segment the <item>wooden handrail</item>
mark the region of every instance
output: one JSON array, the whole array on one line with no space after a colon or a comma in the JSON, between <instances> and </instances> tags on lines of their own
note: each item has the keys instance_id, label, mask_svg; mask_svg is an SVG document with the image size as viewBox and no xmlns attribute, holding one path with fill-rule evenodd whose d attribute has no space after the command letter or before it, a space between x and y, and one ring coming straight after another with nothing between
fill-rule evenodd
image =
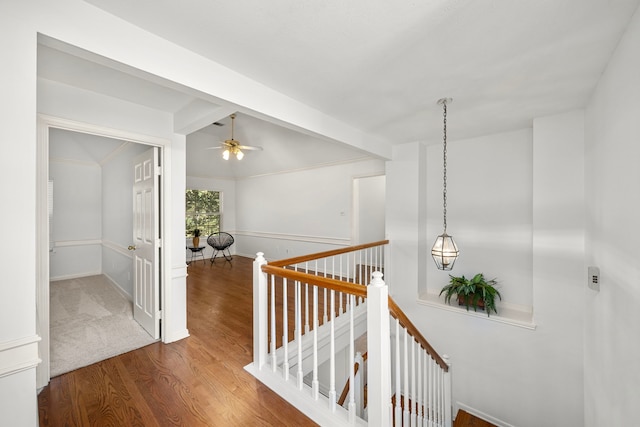
<instances>
[{"instance_id":1,"label":"wooden handrail","mask_svg":"<svg viewBox=\"0 0 640 427\"><path fill-rule=\"evenodd\" d=\"M366 297L367 293L367 286L324 277L302 272L274 266L270 264L262 265L262 271L268 274L323 287L345 293L354 295L358 297ZM389 312L409 333L427 352L445 372L448 372L448 365L423 336L417 328L389 295L388 300Z\"/></svg>"},{"instance_id":2,"label":"wooden handrail","mask_svg":"<svg viewBox=\"0 0 640 427\"><path fill-rule=\"evenodd\" d=\"M341 406L343 405L349 392L350 386L350 379L347 379L346 383L340 396L337 403ZM359 363L357 362L355 363L354 364L354 376L358 373L359 369ZM366 352L362 355L363 361L364 362L366 362L367 358L367 352Z\"/></svg>"},{"instance_id":3,"label":"wooden handrail","mask_svg":"<svg viewBox=\"0 0 640 427\"><path fill-rule=\"evenodd\" d=\"M354 295L360 297L366 297L367 293L367 289L365 285L347 282L315 275L288 269L281 267L276 267L270 264L262 265L262 271L266 273L285 278L323 287L340 292Z\"/></svg>"},{"instance_id":4,"label":"wooden handrail","mask_svg":"<svg viewBox=\"0 0 640 427\"><path fill-rule=\"evenodd\" d=\"M427 341L391 297L390 295L388 298L389 311L392 316L399 321L402 326L407 329L409 333L427 352L445 372L448 372L449 366Z\"/></svg>"},{"instance_id":5,"label":"wooden handrail","mask_svg":"<svg viewBox=\"0 0 640 427\"><path fill-rule=\"evenodd\" d=\"M333 250L306 255L270 262L269 265L280 267L297 264L300 263L317 259L329 257L346 253L352 252L377 246L382 246L388 244L389 240L380 241Z\"/></svg>"}]
</instances>

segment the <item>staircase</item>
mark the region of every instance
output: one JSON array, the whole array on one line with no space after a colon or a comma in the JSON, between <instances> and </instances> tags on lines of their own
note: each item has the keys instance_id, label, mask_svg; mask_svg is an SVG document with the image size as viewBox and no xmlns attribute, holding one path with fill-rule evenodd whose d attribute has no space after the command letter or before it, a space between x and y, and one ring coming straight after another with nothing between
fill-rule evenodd
<instances>
[{"instance_id":1,"label":"staircase","mask_svg":"<svg viewBox=\"0 0 640 427\"><path fill-rule=\"evenodd\" d=\"M268 263L260 252L254 262L254 361L246 369L320 425L341 426L367 425L372 426L411 426L448 427L452 426L451 401L451 382L448 362L435 351L388 294L388 289L382 278L387 240L364 245ZM366 348L356 348L362 342ZM346 395L338 396L345 388Z\"/></svg>"}]
</instances>

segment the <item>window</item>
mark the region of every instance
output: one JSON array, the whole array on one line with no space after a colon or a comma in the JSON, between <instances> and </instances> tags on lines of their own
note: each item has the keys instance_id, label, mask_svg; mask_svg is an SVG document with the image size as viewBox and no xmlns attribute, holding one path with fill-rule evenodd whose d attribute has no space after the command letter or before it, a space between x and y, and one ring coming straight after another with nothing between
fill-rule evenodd
<instances>
[{"instance_id":1,"label":"window","mask_svg":"<svg viewBox=\"0 0 640 427\"><path fill-rule=\"evenodd\" d=\"M186 237L192 236L195 229L199 229L203 237L220 231L221 217L221 193L217 191L201 190L196 190L188 189L186 192Z\"/></svg>"}]
</instances>

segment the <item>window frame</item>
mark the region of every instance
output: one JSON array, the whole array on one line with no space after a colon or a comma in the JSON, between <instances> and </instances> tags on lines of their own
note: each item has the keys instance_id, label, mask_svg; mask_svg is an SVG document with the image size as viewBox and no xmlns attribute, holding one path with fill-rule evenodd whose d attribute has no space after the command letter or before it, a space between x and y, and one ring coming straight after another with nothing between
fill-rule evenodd
<instances>
[{"instance_id":1,"label":"window frame","mask_svg":"<svg viewBox=\"0 0 640 427\"><path fill-rule=\"evenodd\" d=\"M222 230L223 216L223 192L218 190L190 188L185 189L185 238L193 237L193 230L198 227L201 231L201 236L206 237L213 233L218 232ZM196 205L193 213L189 213L189 201L187 194L189 191L217 193L218 204L218 208L217 212L198 212L198 206ZM218 216L217 231L209 231L209 229L205 230L205 226L202 225L202 221L197 219L198 216L203 216L207 218ZM194 226L189 226L190 218ZM203 222L207 223L210 221L205 221Z\"/></svg>"}]
</instances>

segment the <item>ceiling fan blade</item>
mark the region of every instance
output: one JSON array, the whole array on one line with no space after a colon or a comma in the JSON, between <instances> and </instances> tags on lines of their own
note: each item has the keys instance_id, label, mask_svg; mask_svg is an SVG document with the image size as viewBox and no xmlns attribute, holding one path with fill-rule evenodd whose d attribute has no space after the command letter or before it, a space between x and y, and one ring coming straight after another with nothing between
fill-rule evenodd
<instances>
[{"instance_id":1,"label":"ceiling fan blade","mask_svg":"<svg viewBox=\"0 0 640 427\"><path fill-rule=\"evenodd\" d=\"M222 149L227 147L221 146L215 146L213 147L208 147L205 149L209 150Z\"/></svg>"},{"instance_id":2,"label":"ceiling fan blade","mask_svg":"<svg viewBox=\"0 0 640 427\"><path fill-rule=\"evenodd\" d=\"M241 145L237 147L243 150L247 150L252 151L250 150L257 151L262 151L263 149L262 147L252 146L245 146Z\"/></svg>"}]
</instances>

